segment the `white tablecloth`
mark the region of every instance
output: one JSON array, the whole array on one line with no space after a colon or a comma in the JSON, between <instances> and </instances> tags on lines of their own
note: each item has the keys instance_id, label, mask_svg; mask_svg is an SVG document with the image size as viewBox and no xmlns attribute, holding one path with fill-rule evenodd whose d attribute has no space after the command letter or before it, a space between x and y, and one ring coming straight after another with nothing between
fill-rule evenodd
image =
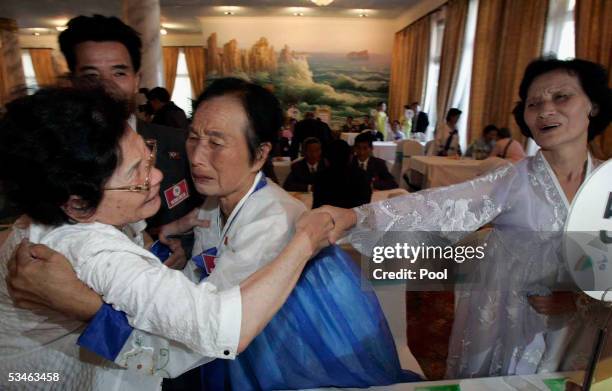
<instances>
[{"instance_id":1,"label":"white tablecloth","mask_svg":"<svg viewBox=\"0 0 612 391\"><path fill-rule=\"evenodd\" d=\"M340 138L345 141L351 146L355 145L354 144L354 142L355 138L361 133L355 132L344 132L340 134Z\"/></svg>"},{"instance_id":2,"label":"white tablecloth","mask_svg":"<svg viewBox=\"0 0 612 391\"><path fill-rule=\"evenodd\" d=\"M495 157L484 160L462 159L454 159L446 157L432 156L414 156L409 159L409 170L413 172L410 176L411 180L415 177L414 173L423 178L419 186L425 188L445 186L463 182L474 178L503 165L509 163L503 159Z\"/></svg>"},{"instance_id":3,"label":"white tablecloth","mask_svg":"<svg viewBox=\"0 0 612 391\"><path fill-rule=\"evenodd\" d=\"M384 160L390 161L394 162L396 158L397 144L392 141L377 141L373 143L373 155Z\"/></svg>"}]
</instances>

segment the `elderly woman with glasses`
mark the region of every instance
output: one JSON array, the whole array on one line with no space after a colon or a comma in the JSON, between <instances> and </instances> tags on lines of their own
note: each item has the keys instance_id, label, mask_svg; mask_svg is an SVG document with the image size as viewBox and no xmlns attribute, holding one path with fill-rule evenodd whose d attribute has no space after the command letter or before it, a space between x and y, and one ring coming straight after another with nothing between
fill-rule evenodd
<instances>
[{"instance_id":1,"label":"elderly woman with glasses","mask_svg":"<svg viewBox=\"0 0 612 391\"><path fill-rule=\"evenodd\" d=\"M328 215L317 213L307 216L298 223L295 235L268 265L241 282L221 289L210 282L197 283L189 280L182 272L166 267L152 254L142 247L142 220L155 214L161 204L158 192L162 174L154 166L156 144L144 140L128 126L126 105L110 97L103 89L48 88L9 103L0 123L0 177L9 197L32 222L20 219L0 245L0 349L0 388L9 389L19 384L29 387L55 385L63 389L111 390L160 389L161 378L147 375L172 376L217 357L233 358L247 346L285 301L307 261L326 241L332 223ZM101 316L124 316L137 331L126 350L117 353L119 366L79 347L77 341L85 326L83 321L96 312ZM55 295L45 302L21 295L17 285L6 284L7 277L32 267L43 267L44 280L51 279L55 270L70 270L71 265L77 276L52 282L71 293L63 312L71 313L72 317L41 307L35 312L15 307L10 292L20 307L30 307L34 304L53 307ZM33 256L50 259L27 262L8 260L23 239L46 245L66 255L71 263L50 256L48 247L33 246ZM98 295L124 313L98 310L102 303ZM165 336L157 350L148 346L148 341L161 339L152 334ZM29 251L27 246L21 246L19 252ZM116 347L104 346L110 352Z\"/></svg>"}]
</instances>

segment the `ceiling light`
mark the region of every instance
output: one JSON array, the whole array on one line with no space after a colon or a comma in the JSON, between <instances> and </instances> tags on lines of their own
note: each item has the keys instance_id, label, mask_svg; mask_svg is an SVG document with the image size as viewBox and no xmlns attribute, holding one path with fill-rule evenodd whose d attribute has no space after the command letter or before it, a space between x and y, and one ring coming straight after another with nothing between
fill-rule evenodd
<instances>
[{"instance_id":1,"label":"ceiling light","mask_svg":"<svg viewBox=\"0 0 612 391\"><path fill-rule=\"evenodd\" d=\"M167 35L168 33L169 32L165 29L164 28L160 29L160 34L163 35Z\"/></svg>"},{"instance_id":2,"label":"ceiling light","mask_svg":"<svg viewBox=\"0 0 612 391\"><path fill-rule=\"evenodd\" d=\"M368 17L368 15L364 13L360 13L359 16L359 17L363 18Z\"/></svg>"},{"instance_id":3,"label":"ceiling light","mask_svg":"<svg viewBox=\"0 0 612 391\"><path fill-rule=\"evenodd\" d=\"M312 2L318 6L327 6L333 2L335 0L311 0L311 2Z\"/></svg>"},{"instance_id":4,"label":"ceiling light","mask_svg":"<svg viewBox=\"0 0 612 391\"><path fill-rule=\"evenodd\" d=\"M234 12L230 11L225 11L224 14L229 16L230 15L234 15Z\"/></svg>"},{"instance_id":5,"label":"ceiling light","mask_svg":"<svg viewBox=\"0 0 612 391\"><path fill-rule=\"evenodd\" d=\"M294 12L293 15L296 16L302 16L305 15L301 12Z\"/></svg>"},{"instance_id":6,"label":"ceiling light","mask_svg":"<svg viewBox=\"0 0 612 391\"><path fill-rule=\"evenodd\" d=\"M67 27L65 26L56 26L56 30L60 32L61 32L67 29Z\"/></svg>"},{"instance_id":7,"label":"ceiling light","mask_svg":"<svg viewBox=\"0 0 612 391\"><path fill-rule=\"evenodd\" d=\"M38 32L34 32L33 35L36 36L40 36L40 33Z\"/></svg>"}]
</instances>

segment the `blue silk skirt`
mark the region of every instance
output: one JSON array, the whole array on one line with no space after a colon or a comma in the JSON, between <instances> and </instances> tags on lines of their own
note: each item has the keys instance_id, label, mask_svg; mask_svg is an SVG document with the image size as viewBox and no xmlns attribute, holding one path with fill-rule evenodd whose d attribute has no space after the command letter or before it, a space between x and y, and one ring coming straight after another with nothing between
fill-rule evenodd
<instances>
[{"instance_id":1,"label":"blue silk skirt","mask_svg":"<svg viewBox=\"0 0 612 391\"><path fill-rule=\"evenodd\" d=\"M343 387L363 387L422 380L418 375L401 369L393 338L375 293L361 279L359 270L350 256L336 246L330 246L323 250L308 263L297 284L287 301L262 332L235 361L217 360L202 367L202 379L205 390L262 390L311 388L328 386Z\"/></svg>"}]
</instances>

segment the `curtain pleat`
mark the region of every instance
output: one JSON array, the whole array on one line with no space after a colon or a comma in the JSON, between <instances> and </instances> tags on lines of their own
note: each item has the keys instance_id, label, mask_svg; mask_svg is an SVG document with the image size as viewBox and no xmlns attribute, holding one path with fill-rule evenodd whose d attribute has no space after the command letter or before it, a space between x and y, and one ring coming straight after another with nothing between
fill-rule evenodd
<instances>
[{"instance_id":1,"label":"curtain pleat","mask_svg":"<svg viewBox=\"0 0 612 391\"><path fill-rule=\"evenodd\" d=\"M392 58L389 94L389 117L398 120L403 112L403 106L419 100L422 104L429 59L429 48L431 25L431 14L415 22L401 31L395 34L394 47Z\"/></svg>"},{"instance_id":2,"label":"curtain pleat","mask_svg":"<svg viewBox=\"0 0 612 391\"><path fill-rule=\"evenodd\" d=\"M196 99L204 89L206 78L206 71L205 52L203 47L185 47L185 54L191 85L193 99Z\"/></svg>"},{"instance_id":3,"label":"curtain pleat","mask_svg":"<svg viewBox=\"0 0 612 391\"><path fill-rule=\"evenodd\" d=\"M604 66L608 71L609 77L608 84L612 85L612 1L608 0L576 0L575 13L575 29L576 57L598 63ZM596 157L606 160L612 157L612 126L608 126L605 132L594 139L591 143L592 151Z\"/></svg>"},{"instance_id":4,"label":"curtain pleat","mask_svg":"<svg viewBox=\"0 0 612 391\"><path fill-rule=\"evenodd\" d=\"M469 143L478 137L485 125L492 123L500 127L509 127L515 139L525 141L512 116L512 110L518 98L518 88L526 66L533 60L540 57L543 40L548 4L548 0L488 0L479 2L478 20L473 62L468 135Z\"/></svg>"},{"instance_id":5,"label":"curtain pleat","mask_svg":"<svg viewBox=\"0 0 612 391\"><path fill-rule=\"evenodd\" d=\"M177 73L177 67L179 51L179 47L163 47L163 56L165 87L172 97L173 91Z\"/></svg>"},{"instance_id":6,"label":"curtain pleat","mask_svg":"<svg viewBox=\"0 0 612 391\"><path fill-rule=\"evenodd\" d=\"M31 48L29 51L37 83L40 86L44 86L54 84L57 78L56 69L52 56L52 49L38 48Z\"/></svg>"},{"instance_id":7,"label":"curtain pleat","mask_svg":"<svg viewBox=\"0 0 612 391\"><path fill-rule=\"evenodd\" d=\"M446 23L442 45L442 49L440 61L440 70L438 84L437 103L438 123L444 123L445 116L447 111L450 107L452 98L454 96L460 69L462 49L463 50L465 31L469 6L469 0L450 0L447 4L445 23Z\"/></svg>"}]
</instances>

